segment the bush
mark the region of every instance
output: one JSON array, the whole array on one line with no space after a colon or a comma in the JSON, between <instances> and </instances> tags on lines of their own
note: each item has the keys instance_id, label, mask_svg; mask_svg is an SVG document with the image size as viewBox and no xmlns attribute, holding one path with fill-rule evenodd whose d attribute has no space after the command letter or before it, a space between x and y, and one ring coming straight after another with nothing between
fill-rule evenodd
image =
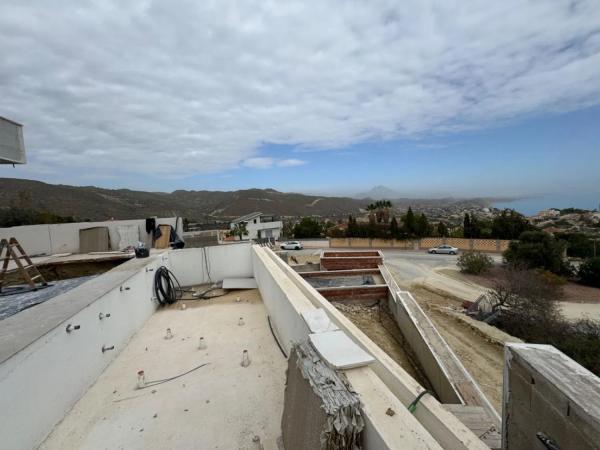
<instances>
[{"instance_id":1,"label":"bush","mask_svg":"<svg viewBox=\"0 0 600 450\"><path fill-rule=\"evenodd\" d=\"M562 286L567 283L567 279L564 277L556 274L547 270L539 269L535 271L544 279L550 284L556 286Z\"/></svg>"},{"instance_id":2,"label":"bush","mask_svg":"<svg viewBox=\"0 0 600 450\"><path fill-rule=\"evenodd\" d=\"M465 252L458 258L457 265L460 268L461 272L475 274L480 274L489 270L493 265L493 259L489 256L483 253L473 251L469 251Z\"/></svg>"},{"instance_id":3,"label":"bush","mask_svg":"<svg viewBox=\"0 0 600 450\"><path fill-rule=\"evenodd\" d=\"M587 285L596 287L600 287L600 257L595 257L587 260L581 264L578 271L578 275L581 283Z\"/></svg>"},{"instance_id":4,"label":"bush","mask_svg":"<svg viewBox=\"0 0 600 450\"><path fill-rule=\"evenodd\" d=\"M508 270L505 275L487 295L487 299L496 315L486 319L508 333L530 343L553 345L561 351L595 374L600 376L600 321L585 319L574 321L567 320L562 316L557 302L562 296L562 288L547 282L543 274L538 271L530 271Z\"/></svg>"},{"instance_id":5,"label":"bush","mask_svg":"<svg viewBox=\"0 0 600 450\"><path fill-rule=\"evenodd\" d=\"M519 241L513 241L509 244L509 248L504 252L504 259L513 267L539 268L547 270L556 274L569 276L571 274L571 270L570 266L564 257L565 243L557 240L551 235L545 232L531 231L522 233L519 237Z\"/></svg>"}]
</instances>

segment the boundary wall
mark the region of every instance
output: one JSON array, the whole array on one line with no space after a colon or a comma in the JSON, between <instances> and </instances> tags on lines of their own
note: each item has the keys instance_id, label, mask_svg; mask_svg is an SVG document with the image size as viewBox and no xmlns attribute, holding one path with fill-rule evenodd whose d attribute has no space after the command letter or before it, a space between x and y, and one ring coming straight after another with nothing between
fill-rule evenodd
<instances>
[{"instance_id":1,"label":"boundary wall","mask_svg":"<svg viewBox=\"0 0 600 450\"><path fill-rule=\"evenodd\" d=\"M431 237L419 239L411 240L356 238L329 238L329 248L370 248L385 249L389 248L407 250L426 250L432 247L445 244L453 246L461 250L468 250L488 252L503 252L508 249L510 240L490 239L441 238Z\"/></svg>"}]
</instances>

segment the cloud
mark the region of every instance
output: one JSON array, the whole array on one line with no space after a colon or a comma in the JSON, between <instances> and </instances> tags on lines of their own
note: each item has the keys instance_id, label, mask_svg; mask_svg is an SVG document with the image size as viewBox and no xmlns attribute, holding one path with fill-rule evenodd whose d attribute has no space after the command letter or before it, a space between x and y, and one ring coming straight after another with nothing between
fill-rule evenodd
<instances>
[{"instance_id":1,"label":"cloud","mask_svg":"<svg viewBox=\"0 0 600 450\"><path fill-rule=\"evenodd\" d=\"M308 149L339 149L364 141L437 135L490 126L522 116L574 110L600 104L600 9L595 1L483 1L451 3L442 1L372 2L302 1L250 3L182 0L176 4L144 0L88 2L68 0L57 2L5 0L0 5L0 38L2 45L0 72L0 114L24 124L31 169L45 167L62 174L65 183L88 170L125 179L131 174L175 178L196 174L222 172L242 165L248 167L294 166L294 160L261 157L260 148L264 143L298 146Z\"/></svg>"},{"instance_id":2,"label":"cloud","mask_svg":"<svg viewBox=\"0 0 600 450\"><path fill-rule=\"evenodd\" d=\"M303 165L307 163L306 161L298 159L276 159L268 157L252 157L254 158L249 158L243 161L242 165L249 168L264 169L269 169L275 166L280 167L293 167Z\"/></svg>"},{"instance_id":3,"label":"cloud","mask_svg":"<svg viewBox=\"0 0 600 450\"><path fill-rule=\"evenodd\" d=\"M293 167L300 166L308 163L306 161L298 159L282 159L277 162L278 167Z\"/></svg>"},{"instance_id":4,"label":"cloud","mask_svg":"<svg viewBox=\"0 0 600 450\"><path fill-rule=\"evenodd\" d=\"M243 166L251 168L262 169L268 169L272 167L274 163L273 158L263 157L256 157L254 158L248 158L243 162Z\"/></svg>"}]
</instances>

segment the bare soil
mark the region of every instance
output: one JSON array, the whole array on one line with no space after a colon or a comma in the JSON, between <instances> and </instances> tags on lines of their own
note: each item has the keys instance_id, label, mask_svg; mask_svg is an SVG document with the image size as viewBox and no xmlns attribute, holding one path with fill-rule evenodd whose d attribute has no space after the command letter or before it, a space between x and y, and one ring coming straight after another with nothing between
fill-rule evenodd
<instances>
[{"instance_id":1,"label":"bare soil","mask_svg":"<svg viewBox=\"0 0 600 450\"><path fill-rule=\"evenodd\" d=\"M571 282L568 282L562 286L564 296L560 300L564 302L579 303L587 303L596 304L600 303L600 288L586 286ZM439 271L447 276L477 284L487 288L493 288L495 282L503 276L505 269L500 266L496 266L489 271L481 275L465 274L456 270L444 269Z\"/></svg>"},{"instance_id":2,"label":"bare soil","mask_svg":"<svg viewBox=\"0 0 600 450\"><path fill-rule=\"evenodd\" d=\"M404 339L396 323L386 310L378 305L371 306L357 305L350 305L339 302L333 302L331 303L349 319L408 373L424 387L432 389L426 377L418 367L413 356L410 353L410 349L404 343Z\"/></svg>"},{"instance_id":3,"label":"bare soil","mask_svg":"<svg viewBox=\"0 0 600 450\"><path fill-rule=\"evenodd\" d=\"M502 345L487 339L479 332L453 316L450 311L462 311L460 300L435 293L421 287L412 287L411 293L436 326L438 330L492 403L497 411L501 411L503 368L504 361Z\"/></svg>"}]
</instances>

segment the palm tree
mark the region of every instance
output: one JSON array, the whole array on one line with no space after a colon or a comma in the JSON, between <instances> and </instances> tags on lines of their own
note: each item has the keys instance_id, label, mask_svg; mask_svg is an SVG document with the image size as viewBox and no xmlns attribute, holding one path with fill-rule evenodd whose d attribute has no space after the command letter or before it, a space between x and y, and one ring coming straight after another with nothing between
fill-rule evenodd
<instances>
[{"instance_id":1,"label":"palm tree","mask_svg":"<svg viewBox=\"0 0 600 450\"><path fill-rule=\"evenodd\" d=\"M240 240L243 240L243 236L247 234L246 222L239 222L234 225L233 234L237 236L239 236Z\"/></svg>"},{"instance_id":2,"label":"palm tree","mask_svg":"<svg viewBox=\"0 0 600 450\"><path fill-rule=\"evenodd\" d=\"M374 223L376 218L377 202L374 205L373 203L369 204L366 208L368 212L369 210L369 221L372 223Z\"/></svg>"}]
</instances>

